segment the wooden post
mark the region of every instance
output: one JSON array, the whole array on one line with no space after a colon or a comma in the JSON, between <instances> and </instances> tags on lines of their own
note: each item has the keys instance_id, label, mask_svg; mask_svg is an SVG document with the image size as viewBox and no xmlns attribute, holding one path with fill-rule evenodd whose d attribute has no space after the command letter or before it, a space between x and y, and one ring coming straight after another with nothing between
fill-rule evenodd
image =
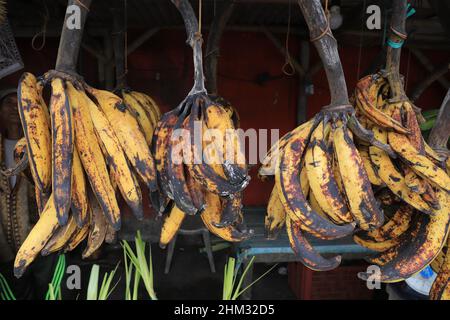
<instances>
[{"instance_id":1,"label":"wooden post","mask_svg":"<svg viewBox=\"0 0 450 320\"><path fill-rule=\"evenodd\" d=\"M205 67L205 75L206 87L209 93L214 95L218 95L217 82L217 70L218 58L220 55L220 41L225 28L228 21L233 11L234 7L234 1L227 1L221 9L218 17L213 20L211 27L208 34L208 38L206 46Z\"/></svg>"},{"instance_id":2,"label":"wooden post","mask_svg":"<svg viewBox=\"0 0 450 320\"><path fill-rule=\"evenodd\" d=\"M91 1L92 0L68 0L66 15L65 17L61 34L61 38L59 44L57 59L55 69L59 71L71 74L76 74L76 67L83 34L84 27ZM80 13L78 28L70 29L68 28L73 26L73 22L78 22L76 14ZM79 11L74 12L70 10L72 8L79 8Z\"/></svg>"},{"instance_id":3,"label":"wooden post","mask_svg":"<svg viewBox=\"0 0 450 320\"><path fill-rule=\"evenodd\" d=\"M387 57L386 66L387 76L391 89L391 99L394 101L406 100L407 99L401 79L399 69L400 65L401 45L406 38L406 31L405 26L407 11L407 0L394 0L389 34L388 38L392 43L396 43L400 47L396 48L389 45L387 47Z\"/></svg>"},{"instance_id":4,"label":"wooden post","mask_svg":"<svg viewBox=\"0 0 450 320\"><path fill-rule=\"evenodd\" d=\"M125 13L123 3L119 4L117 0L114 6L111 10L113 17L113 31L112 35L113 39L113 43L115 64L115 71L116 79L115 88L120 90L126 86L126 60L127 58L125 50L126 44L126 35L125 37L126 30Z\"/></svg>"},{"instance_id":5,"label":"wooden post","mask_svg":"<svg viewBox=\"0 0 450 320\"><path fill-rule=\"evenodd\" d=\"M323 9L320 0L298 0L298 3L303 13L303 15L309 28L311 37L322 61L327 77L330 91L331 99L330 107L349 106L349 102L347 89L341 62L338 53L336 40L332 35Z\"/></svg>"},{"instance_id":6,"label":"wooden post","mask_svg":"<svg viewBox=\"0 0 450 320\"><path fill-rule=\"evenodd\" d=\"M202 45L203 41L202 36L199 32L199 25L196 17L192 7L188 0L170 0L176 7L182 16L187 34L187 42L191 47L193 51L194 69L194 85L188 95L192 95L197 93L206 92L204 83L203 62Z\"/></svg>"}]
</instances>

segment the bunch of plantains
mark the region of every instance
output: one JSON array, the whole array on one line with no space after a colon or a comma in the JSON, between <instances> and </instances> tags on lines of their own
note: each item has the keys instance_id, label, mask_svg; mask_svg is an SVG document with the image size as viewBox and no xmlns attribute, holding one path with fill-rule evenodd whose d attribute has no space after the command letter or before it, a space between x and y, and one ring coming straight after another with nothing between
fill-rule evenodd
<instances>
[{"instance_id":1,"label":"bunch of plantains","mask_svg":"<svg viewBox=\"0 0 450 320\"><path fill-rule=\"evenodd\" d=\"M19 82L18 93L19 111L25 137L18 142L15 151L18 168L24 170L24 165L28 164L35 187L40 217L17 253L15 264L15 275L20 276L39 253L44 255L60 250L71 251L87 237L87 244L82 257L87 257L97 250L104 241L111 242L115 240L115 233L121 228L121 214L115 192L120 194L137 218L143 219L142 195L139 181L146 185L151 193L157 190L157 181L155 163L148 144L151 140L154 129L160 116L159 108L151 98L144 94L132 91L123 93L124 100L110 92L93 88L80 79L55 71L50 71L38 80L32 73L24 73ZM43 93L46 86L50 87L49 103L45 101Z\"/></svg>"},{"instance_id":2,"label":"bunch of plantains","mask_svg":"<svg viewBox=\"0 0 450 320\"><path fill-rule=\"evenodd\" d=\"M223 105L216 99L207 94L204 84L202 53L202 38L198 30L198 23L190 3L185 0L181 1L172 1L181 14L185 22L189 43L193 50L194 70L194 86L185 99L174 109L163 115L155 131L152 145L156 163L160 193L161 212L166 212L160 238L160 244L163 248L175 235L186 215L199 214L205 226L214 234L227 241L241 241L248 238L252 233L244 224L242 212L242 191L249 183L248 171L242 141L236 130L238 125L237 115L232 107Z\"/></svg>"}]
</instances>

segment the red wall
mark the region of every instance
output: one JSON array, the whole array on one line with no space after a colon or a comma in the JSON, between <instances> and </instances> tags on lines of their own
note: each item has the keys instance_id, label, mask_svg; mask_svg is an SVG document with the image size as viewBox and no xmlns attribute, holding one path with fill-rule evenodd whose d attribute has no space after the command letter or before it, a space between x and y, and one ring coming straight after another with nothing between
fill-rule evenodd
<instances>
[{"instance_id":1,"label":"red wall","mask_svg":"<svg viewBox=\"0 0 450 320\"><path fill-rule=\"evenodd\" d=\"M239 111L242 128L269 129L280 128L280 136L295 127L298 81L296 76L285 76L280 70L285 60L263 34L251 33L226 32L223 37L219 67L219 93L231 102ZM163 111L167 111L182 100L192 85L192 60L190 48L185 45L185 32L173 31L161 31L129 56L128 63L128 82L131 88L149 93L157 100ZM47 39L47 44L43 51L37 52L32 50L29 39L22 39L17 41L26 66L25 70L40 74L54 67L57 45L55 40ZM360 72L364 71L379 52L379 48L362 49L360 57L358 47L339 48L348 88L353 88L357 79L358 63L360 59ZM313 78L315 94L309 98L307 117L311 117L323 106L329 103L328 86L324 71L320 70ZM252 180L245 193L245 205L265 205L272 187L270 182L262 183L255 177L256 167L252 168ZM407 89L411 89L417 81L427 73L408 51L404 50L402 58L401 72L407 77ZM417 104L424 109L439 107L445 93L439 85L434 84L422 95ZM98 82L96 76L97 68L95 60L87 53L82 53L83 74L88 82L94 85ZM448 59L448 52L424 51L436 66ZM257 76L267 72L273 79L262 85L256 83ZM16 84L21 72L1 80L1 84ZM291 39L291 55L298 57L298 43ZM312 65L318 58L313 49L311 59ZM133 34L130 33L129 41L133 41Z\"/></svg>"}]
</instances>

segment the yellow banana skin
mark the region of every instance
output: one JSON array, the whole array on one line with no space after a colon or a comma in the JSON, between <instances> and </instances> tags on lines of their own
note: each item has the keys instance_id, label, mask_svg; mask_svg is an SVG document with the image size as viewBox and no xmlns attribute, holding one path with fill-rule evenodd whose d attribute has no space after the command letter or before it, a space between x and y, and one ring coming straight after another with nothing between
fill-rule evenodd
<instances>
[{"instance_id":1,"label":"yellow banana skin","mask_svg":"<svg viewBox=\"0 0 450 320\"><path fill-rule=\"evenodd\" d=\"M165 217L160 236L159 244L161 248L165 248L169 242L173 239L185 218L186 214L181 210L174 204L168 216Z\"/></svg>"},{"instance_id":2,"label":"yellow banana skin","mask_svg":"<svg viewBox=\"0 0 450 320\"><path fill-rule=\"evenodd\" d=\"M392 148L402 159L405 163L417 173L439 187L450 193L450 178L444 170L443 170L424 155L420 154L418 150L412 145L406 136L392 132L388 132L388 138L389 144ZM400 110L395 110L393 117L400 117Z\"/></svg>"},{"instance_id":3,"label":"yellow banana skin","mask_svg":"<svg viewBox=\"0 0 450 320\"><path fill-rule=\"evenodd\" d=\"M390 190L397 196L416 209L422 212L430 214L431 213L431 209L428 204L424 202L420 196L416 193L411 191L406 184L405 179L402 175L396 168L387 153L375 147L369 147L369 154L372 162L379 176ZM373 127L374 137L383 143L387 143L387 132L380 128Z\"/></svg>"},{"instance_id":4,"label":"yellow banana skin","mask_svg":"<svg viewBox=\"0 0 450 320\"><path fill-rule=\"evenodd\" d=\"M99 144L105 152L105 156L107 160L110 171L110 176L112 176L122 196L130 208L137 219L143 219L142 195L141 190L128 163L125 155L118 139L110 123L106 117L96 104L90 100L87 104L94 127L95 133L98 139ZM85 99L89 99L86 95Z\"/></svg>"},{"instance_id":5,"label":"yellow banana skin","mask_svg":"<svg viewBox=\"0 0 450 320\"><path fill-rule=\"evenodd\" d=\"M73 117L75 129L75 142L80 158L82 164L86 173L92 189L104 213L108 220L116 230L120 230L121 224L120 212L115 195L114 190L111 184L106 164L94 130L94 126L91 118L88 104L91 103L87 96L80 91L76 90L72 84L68 83L67 85L73 111Z\"/></svg>"},{"instance_id":6,"label":"yellow banana skin","mask_svg":"<svg viewBox=\"0 0 450 320\"><path fill-rule=\"evenodd\" d=\"M410 226L413 209L408 205L404 205L398 209L392 218L385 224L379 228L368 232L362 231L356 234L353 238L356 243L362 246L375 251L382 252L387 250L400 243L400 236L406 232Z\"/></svg>"},{"instance_id":7,"label":"yellow banana skin","mask_svg":"<svg viewBox=\"0 0 450 320\"><path fill-rule=\"evenodd\" d=\"M89 233L90 225L89 223L84 223L83 227L79 228L74 232L72 236L66 244L65 249L64 247L64 252L69 252L73 250L86 238ZM88 211L88 220L90 219L89 214L90 208Z\"/></svg>"},{"instance_id":8,"label":"yellow banana skin","mask_svg":"<svg viewBox=\"0 0 450 320\"><path fill-rule=\"evenodd\" d=\"M359 147L358 150L360 154L362 161L370 182L373 185L379 186L383 184L383 182L376 171L374 170L370 157L368 149L369 148Z\"/></svg>"},{"instance_id":9,"label":"yellow banana skin","mask_svg":"<svg viewBox=\"0 0 450 320\"><path fill-rule=\"evenodd\" d=\"M206 107L205 116L205 122L208 129L218 130L221 134L223 146L219 146L216 142L217 149L222 151L224 162L224 171L230 181L237 184L242 183L247 177L247 166L245 162L245 157L243 147L237 133L236 133L232 119L228 116L226 110L220 105L211 104Z\"/></svg>"},{"instance_id":10,"label":"yellow banana skin","mask_svg":"<svg viewBox=\"0 0 450 320\"><path fill-rule=\"evenodd\" d=\"M340 265L341 260L341 256L336 256L329 258L325 258L319 255L305 237L301 230L299 224L294 221L293 222L288 214L286 217L286 227L288 236L292 249L297 256L305 266L315 271L326 271L334 269Z\"/></svg>"},{"instance_id":11,"label":"yellow banana skin","mask_svg":"<svg viewBox=\"0 0 450 320\"><path fill-rule=\"evenodd\" d=\"M278 192L276 189L275 185L271 193L267 207L265 219L265 223L266 239L273 240L277 238L280 231L281 231L285 224L286 217L286 213L282 204L278 196Z\"/></svg>"},{"instance_id":12,"label":"yellow banana skin","mask_svg":"<svg viewBox=\"0 0 450 320\"><path fill-rule=\"evenodd\" d=\"M440 252L446 241L448 235L450 220L450 208L448 195L444 190L438 189L437 194L441 208L435 211L433 215L421 215L419 216L423 223L419 224L419 229L415 239L410 238L403 241L396 247L397 255L390 261L383 265L380 269L379 280L383 282L394 282L401 281L420 271L432 262ZM363 279L367 276L363 274Z\"/></svg>"},{"instance_id":13,"label":"yellow banana skin","mask_svg":"<svg viewBox=\"0 0 450 320\"><path fill-rule=\"evenodd\" d=\"M235 223L221 228L215 226L220 223L221 219L222 207L220 196L211 192L205 191L204 196L206 207L200 216L204 224L208 229L212 233L226 241L233 242L239 242L245 240L251 236L251 232L247 232L247 230L242 230L243 228L240 224L240 220Z\"/></svg>"},{"instance_id":14,"label":"yellow banana skin","mask_svg":"<svg viewBox=\"0 0 450 320\"><path fill-rule=\"evenodd\" d=\"M143 107L140 102L135 99L132 95L122 92L123 101L127 106L134 114L143 133L145 137L147 144L150 145L152 140L153 131L156 124L151 117Z\"/></svg>"},{"instance_id":15,"label":"yellow banana skin","mask_svg":"<svg viewBox=\"0 0 450 320\"><path fill-rule=\"evenodd\" d=\"M383 212L379 208L374 195L360 156L347 129L341 122L333 131L333 140L335 153L337 157L339 169L349 206L352 214L361 229L366 230L371 230L377 228L383 224L384 220Z\"/></svg>"},{"instance_id":16,"label":"yellow banana skin","mask_svg":"<svg viewBox=\"0 0 450 320\"><path fill-rule=\"evenodd\" d=\"M334 239L343 237L351 233L354 228L354 224L343 225L339 226L322 217L310 207L302 191L300 179L300 166L303 153L311 131L314 126L314 122L310 121L300 126L303 128L290 138L279 158L276 166L275 181L280 199L288 216L295 222L301 224L303 230L307 229L310 234L322 239Z\"/></svg>"},{"instance_id":17,"label":"yellow banana skin","mask_svg":"<svg viewBox=\"0 0 450 320\"><path fill-rule=\"evenodd\" d=\"M98 203L93 194L89 194L89 205L91 220L89 231L87 238L87 244L85 249L82 254L83 259L90 257L93 253L99 249L105 239L107 228L108 223L105 218L101 208Z\"/></svg>"},{"instance_id":18,"label":"yellow banana skin","mask_svg":"<svg viewBox=\"0 0 450 320\"><path fill-rule=\"evenodd\" d=\"M325 142L325 131L330 129L330 125L325 125L322 121L313 132L305 156L305 165L310 187L321 209L335 222L339 224L347 223L353 221L351 214L339 190L335 180L331 164L328 160L330 157L327 144Z\"/></svg>"},{"instance_id":19,"label":"yellow banana skin","mask_svg":"<svg viewBox=\"0 0 450 320\"><path fill-rule=\"evenodd\" d=\"M81 227L87 222L88 214L88 204L86 184L83 167L76 148L74 148L72 187L71 206L72 214L77 225Z\"/></svg>"},{"instance_id":20,"label":"yellow banana skin","mask_svg":"<svg viewBox=\"0 0 450 320\"><path fill-rule=\"evenodd\" d=\"M54 203L53 195L51 195L45 206L45 207L40 217L17 252L14 264L14 274L18 279L22 276L26 269L33 261L54 233L59 227L56 209Z\"/></svg>"},{"instance_id":21,"label":"yellow banana skin","mask_svg":"<svg viewBox=\"0 0 450 320\"><path fill-rule=\"evenodd\" d=\"M144 93L136 91L130 91L129 93L132 97L138 101L139 101L142 106L151 117L152 122L154 127L155 126L161 116L161 112L158 106L154 100L148 95Z\"/></svg>"},{"instance_id":22,"label":"yellow banana skin","mask_svg":"<svg viewBox=\"0 0 450 320\"><path fill-rule=\"evenodd\" d=\"M43 192L49 191L51 186L51 174L52 170L51 163L51 135L49 129L50 125L47 108L40 96L36 79L31 73L24 73L19 81L18 94L18 108L22 126L27 143L26 143L31 172L36 186Z\"/></svg>"},{"instance_id":23,"label":"yellow banana skin","mask_svg":"<svg viewBox=\"0 0 450 320\"><path fill-rule=\"evenodd\" d=\"M149 188L150 192L157 191L156 171L154 159L147 144L144 136L140 129L137 121L133 116L130 111L119 97L105 90L100 90L89 87L87 89L96 101L95 101L103 112L110 123L119 123L123 125L117 125L115 132L118 139L128 159L139 176Z\"/></svg>"},{"instance_id":24,"label":"yellow banana skin","mask_svg":"<svg viewBox=\"0 0 450 320\"><path fill-rule=\"evenodd\" d=\"M52 253L63 249L73 235L77 229L77 224L72 214L67 224L63 227L59 227L41 251L41 255L46 256Z\"/></svg>"},{"instance_id":25,"label":"yellow banana skin","mask_svg":"<svg viewBox=\"0 0 450 320\"><path fill-rule=\"evenodd\" d=\"M450 300L450 251L448 248L438 272L437 278L434 281L429 294L430 300Z\"/></svg>"},{"instance_id":26,"label":"yellow banana skin","mask_svg":"<svg viewBox=\"0 0 450 320\"><path fill-rule=\"evenodd\" d=\"M50 103L51 120L52 142L52 192L59 223L62 226L66 224L68 220L71 203L72 172L73 160L74 136L74 129L72 121L72 111L63 80L55 78L51 81L52 93Z\"/></svg>"}]
</instances>

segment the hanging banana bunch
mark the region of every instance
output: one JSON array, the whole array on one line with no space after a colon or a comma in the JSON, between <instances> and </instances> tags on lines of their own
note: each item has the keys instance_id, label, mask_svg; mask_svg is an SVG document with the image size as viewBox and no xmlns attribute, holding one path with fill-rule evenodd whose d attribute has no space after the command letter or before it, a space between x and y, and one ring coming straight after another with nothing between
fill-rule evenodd
<instances>
[{"instance_id":1,"label":"hanging banana bunch","mask_svg":"<svg viewBox=\"0 0 450 320\"><path fill-rule=\"evenodd\" d=\"M155 158L160 190L160 212L165 216L159 244L164 247L175 235L185 216L199 214L205 225L212 233L227 241L240 241L248 238L251 234L243 222L242 207L242 191L250 182L243 148L232 117L234 112L220 104L218 100L213 101L207 94L204 84L202 48L202 39L198 23L190 3L186 0L172 1L181 14L185 23L189 45L193 48L194 71L194 86L185 99L174 109L162 115L153 135L152 149Z\"/></svg>"},{"instance_id":2,"label":"hanging banana bunch","mask_svg":"<svg viewBox=\"0 0 450 320\"><path fill-rule=\"evenodd\" d=\"M362 143L357 144L358 149L368 150L366 170L373 175L372 183L388 190L403 202L398 209L383 226L376 230L358 232L354 237L355 241L361 245L381 253L367 259L380 267L379 280L383 282L393 282L405 280L430 265L439 273L430 295L432 299L448 299L448 259L442 250L447 241L450 223L450 178L445 168L445 156L437 152L425 142L419 127L421 119L420 109L414 106L405 93L399 70L401 46L406 38L405 21L408 14L406 0L396 0L393 4L393 12L387 50L387 69L365 77L357 83L354 99L359 118L366 130L372 131L376 139L390 146L398 157L393 158L386 152L374 146L366 146ZM363 273L359 275L362 279L367 279L368 275Z\"/></svg>"},{"instance_id":3,"label":"hanging banana bunch","mask_svg":"<svg viewBox=\"0 0 450 320\"><path fill-rule=\"evenodd\" d=\"M361 141L394 157L394 152L387 144L377 140L372 132L364 128L357 118L355 110L349 102L341 63L338 55L336 41L331 32L327 18L319 0L305 1L300 0L299 4L309 28L312 39L322 60L330 86L331 102L310 120L291 131L274 144L265 157L259 171L260 176L275 175L275 184L269 202L266 218L267 234L273 237L285 224L292 248L304 265L314 270L329 270L337 267L341 260L340 256L325 258L315 251L308 239L307 235L326 240L338 239L351 235L356 228L370 232L382 226L384 222L384 215L372 189L370 176L365 167L367 152L363 155L357 148L356 141Z\"/></svg>"},{"instance_id":4,"label":"hanging banana bunch","mask_svg":"<svg viewBox=\"0 0 450 320\"><path fill-rule=\"evenodd\" d=\"M116 233L121 227L121 214L117 200L120 195L138 220L144 218L140 183L148 188L151 193L157 192L157 180L155 162L149 146L153 132L149 126L155 127L159 114L159 109L149 97L133 92L124 94L124 99L110 92L91 87L77 74L75 68L83 30L68 30L65 20L55 70L51 70L38 78L27 72L22 75L18 88L19 111L25 138L16 144L17 166L9 172L16 175L29 165L35 188L40 217L17 253L14 268L15 277L20 277L40 252L43 256L58 251L72 251L84 240L88 240L82 258L90 257L104 242L115 241ZM91 0L83 0L81 9L83 27ZM50 100L45 101L43 91L50 88ZM77 5L81 0L70 0L68 5ZM134 95L137 102L127 102ZM158 209L160 204L154 203Z\"/></svg>"}]
</instances>

